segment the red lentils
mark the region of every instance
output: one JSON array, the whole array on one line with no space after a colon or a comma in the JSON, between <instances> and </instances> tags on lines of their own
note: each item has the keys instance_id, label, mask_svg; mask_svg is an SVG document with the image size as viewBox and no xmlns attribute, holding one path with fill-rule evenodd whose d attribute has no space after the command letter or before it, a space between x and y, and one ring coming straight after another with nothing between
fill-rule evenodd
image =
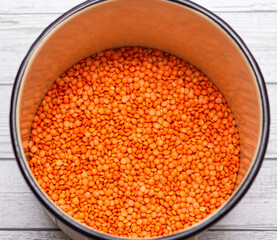
<instances>
[{"instance_id":1,"label":"red lentils","mask_svg":"<svg viewBox=\"0 0 277 240\"><path fill-rule=\"evenodd\" d=\"M33 122L28 154L30 168L41 187L60 208L78 221L98 230L119 236L141 238L167 235L186 228L200 221L213 212L225 202L233 191L239 167L239 137L234 117L223 96L207 77L195 67L183 60L161 51L139 47L125 47L118 49L104 51L80 61L56 80L39 107Z\"/></svg>"}]
</instances>

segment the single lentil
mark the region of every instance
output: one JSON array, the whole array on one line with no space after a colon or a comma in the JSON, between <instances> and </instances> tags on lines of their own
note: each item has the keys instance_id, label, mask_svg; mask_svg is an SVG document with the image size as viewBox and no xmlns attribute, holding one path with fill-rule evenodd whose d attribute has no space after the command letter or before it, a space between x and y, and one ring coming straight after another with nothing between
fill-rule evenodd
<instances>
[{"instance_id":1,"label":"single lentil","mask_svg":"<svg viewBox=\"0 0 277 240\"><path fill-rule=\"evenodd\" d=\"M38 109L33 122L28 154L30 168L41 187L60 208L78 221L98 230L119 236L141 238L167 235L186 228L200 221L216 210L228 199L234 188L239 167L239 137L234 117L223 96L207 77L195 67L183 60L161 51L139 47L126 47L118 49L104 51L80 61L58 78L46 95Z\"/></svg>"}]
</instances>

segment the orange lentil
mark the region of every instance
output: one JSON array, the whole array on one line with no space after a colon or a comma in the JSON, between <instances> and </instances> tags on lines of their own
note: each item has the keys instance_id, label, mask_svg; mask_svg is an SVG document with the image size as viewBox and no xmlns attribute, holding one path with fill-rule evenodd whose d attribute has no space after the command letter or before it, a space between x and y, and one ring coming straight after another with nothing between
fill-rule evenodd
<instances>
[{"instance_id":1,"label":"orange lentil","mask_svg":"<svg viewBox=\"0 0 277 240\"><path fill-rule=\"evenodd\" d=\"M79 199L76 197L72 199L72 203L75 205L79 204Z\"/></svg>"},{"instance_id":2,"label":"orange lentil","mask_svg":"<svg viewBox=\"0 0 277 240\"><path fill-rule=\"evenodd\" d=\"M211 214L227 200L234 189L238 171L240 153L239 136L234 117L223 96L207 77L195 67L183 60L158 50L135 47L123 47L102 52L80 61L58 78L42 101L33 122L28 154L30 167L41 187L59 207L80 222L98 230L118 236L140 238L164 236L191 226Z\"/></svg>"}]
</instances>

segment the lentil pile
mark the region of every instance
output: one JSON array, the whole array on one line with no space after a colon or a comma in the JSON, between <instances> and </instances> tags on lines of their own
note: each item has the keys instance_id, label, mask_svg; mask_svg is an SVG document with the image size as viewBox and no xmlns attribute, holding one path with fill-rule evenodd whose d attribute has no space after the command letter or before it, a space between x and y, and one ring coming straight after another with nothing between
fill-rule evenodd
<instances>
[{"instance_id":1,"label":"lentil pile","mask_svg":"<svg viewBox=\"0 0 277 240\"><path fill-rule=\"evenodd\" d=\"M239 167L239 137L235 120L223 96L208 78L195 67L183 60L158 50L135 47L125 47L120 49L108 50L82 60L57 79L41 103L34 118L29 146L29 165L37 181L50 198L64 211L78 221L98 230L118 236L140 238L167 235L186 228L202 220L223 204L230 196L234 188Z\"/></svg>"}]
</instances>

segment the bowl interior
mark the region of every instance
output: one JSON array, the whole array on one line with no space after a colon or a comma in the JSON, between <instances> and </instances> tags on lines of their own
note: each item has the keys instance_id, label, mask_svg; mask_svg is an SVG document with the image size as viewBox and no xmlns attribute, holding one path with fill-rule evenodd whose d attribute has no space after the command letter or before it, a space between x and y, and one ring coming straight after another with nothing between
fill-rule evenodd
<instances>
[{"instance_id":1,"label":"bowl interior","mask_svg":"<svg viewBox=\"0 0 277 240\"><path fill-rule=\"evenodd\" d=\"M261 137L263 113L260 93L256 77L248 60L233 38L217 23L209 17L190 7L169 1L159 0L112 0L84 6L82 10L57 21L43 35L44 37L38 40L33 47L21 81L16 110L17 131L20 141L19 145L24 158L28 143L32 121L36 111L42 99L56 78L75 63L88 56L103 50L125 46L141 46L158 49L175 55L186 60L196 66L210 78L223 94L236 118L239 130L241 145L241 153L239 177L237 182L238 188L246 177L255 159ZM26 166L28 159L24 159Z\"/></svg>"}]
</instances>

